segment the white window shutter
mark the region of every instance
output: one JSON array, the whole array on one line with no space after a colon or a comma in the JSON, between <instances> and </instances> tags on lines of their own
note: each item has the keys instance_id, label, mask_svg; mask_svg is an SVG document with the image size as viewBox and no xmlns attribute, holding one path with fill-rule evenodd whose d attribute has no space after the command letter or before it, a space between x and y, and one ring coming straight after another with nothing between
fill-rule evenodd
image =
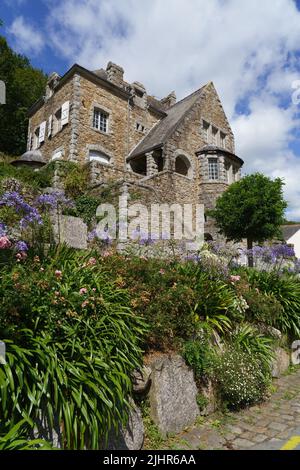
<instances>
[{"instance_id":1,"label":"white window shutter","mask_svg":"<svg viewBox=\"0 0 300 470\"><path fill-rule=\"evenodd\" d=\"M48 139L52 134L52 124L53 118L51 114L48 119Z\"/></svg>"},{"instance_id":2,"label":"white window shutter","mask_svg":"<svg viewBox=\"0 0 300 470\"><path fill-rule=\"evenodd\" d=\"M45 121L40 124L39 135L39 143L42 144L40 143L44 142L45 138L46 122L47 121Z\"/></svg>"},{"instance_id":3,"label":"white window shutter","mask_svg":"<svg viewBox=\"0 0 300 470\"><path fill-rule=\"evenodd\" d=\"M69 100L62 105L61 123L62 126L66 125L69 121Z\"/></svg>"}]
</instances>

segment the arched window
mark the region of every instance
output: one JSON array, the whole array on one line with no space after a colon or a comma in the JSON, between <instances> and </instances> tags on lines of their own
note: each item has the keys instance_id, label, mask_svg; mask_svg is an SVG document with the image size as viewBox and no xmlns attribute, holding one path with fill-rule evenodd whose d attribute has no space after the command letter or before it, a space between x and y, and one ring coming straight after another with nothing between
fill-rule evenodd
<instances>
[{"instance_id":1,"label":"arched window","mask_svg":"<svg viewBox=\"0 0 300 470\"><path fill-rule=\"evenodd\" d=\"M110 157L103 153L99 151L95 150L90 150L89 153L89 161L96 161L103 164L109 164L111 159L110 158Z\"/></svg>"},{"instance_id":2,"label":"arched window","mask_svg":"<svg viewBox=\"0 0 300 470\"><path fill-rule=\"evenodd\" d=\"M193 176L192 175L192 169L191 164L188 158L184 155L179 155L176 157L175 164L175 172L182 175L189 177Z\"/></svg>"}]
</instances>

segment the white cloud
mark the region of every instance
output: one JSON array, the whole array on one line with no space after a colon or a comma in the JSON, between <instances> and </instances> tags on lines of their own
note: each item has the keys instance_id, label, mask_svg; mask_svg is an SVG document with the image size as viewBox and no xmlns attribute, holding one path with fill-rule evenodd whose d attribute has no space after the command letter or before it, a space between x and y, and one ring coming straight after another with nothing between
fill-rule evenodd
<instances>
[{"instance_id":1,"label":"white cloud","mask_svg":"<svg viewBox=\"0 0 300 470\"><path fill-rule=\"evenodd\" d=\"M300 170L300 158L295 155L289 148L289 144L293 139L293 133L295 126L299 126L299 122L294 115L294 108L284 109L279 108L274 101L264 97L260 97L260 99L255 98L250 104L250 111L249 115L242 115L235 118L232 123L236 138L236 143L240 154L245 160L245 165L244 172L249 173L259 171L274 178L280 177L284 179L285 185L285 197L289 204L288 216L292 219L300 219L300 188L299 184Z\"/></svg>"},{"instance_id":2,"label":"white cloud","mask_svg":"<svg viewBox=\"0 0 300 470\"><path fill-rule=\"evenodd\" d=\"M23 17L19 16L20 17L15 18L8 31L13 37L14 42L14 46L18 52L29 54L36 55L41 52L45 44L44 39L42 33L25 21Z\"/></svg>"}]
</instances>

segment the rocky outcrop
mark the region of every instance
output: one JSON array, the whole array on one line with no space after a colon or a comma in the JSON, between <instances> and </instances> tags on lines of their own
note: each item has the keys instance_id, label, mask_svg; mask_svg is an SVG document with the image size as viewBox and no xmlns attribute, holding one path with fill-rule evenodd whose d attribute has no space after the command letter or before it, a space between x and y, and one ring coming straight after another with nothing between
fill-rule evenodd
<instances>
[{"instance_id":1,"label":"rocky outcrop","mask_svg":"<svg viewBox=\"0 0 300 470\"><path fill-rule=\"evenodd\" d=\"M134 393L141 394L145 394L148 390L150 385L151 379L151 368L147 366L143 366L141 369L137 370L134 371L132 375L133 389Z\"/></svg>"},{"instance_id":2,"label":"rocky outcrop","mask_svg":"<svg viewBox=\"0 0 300 470\"><path fill-rule=\"evenodd\" d=\"M292 350L291 357L291 361L293 365L299 365L300 363L300 340L299 340L292 342Z\"/></svg>"},{"instance_id":3,"label":"rocky outcrop","mask_svg":"<svg viewBox=\"0 0 300 470\"><path fill-rule=\"evenodd\" d=\"M171 433L179 433L188 426L193 425L199 413L199 409L196 400L198 391L194 380L193 371L187 367L182 357L178 355L162 355L153 361L150 365L152 371L151 376L150 401L150 409L151 417L158 427L162 435L165 436Z\"/></svg>"},{"instance_id":4,"label":"rocky outcrop","mask_svg":"<svg viewBox=\"0 0 300 470\"><path fill-rule=\"evenodd\" d=\"M118 433L111 433L108 444L108 445L104 447L108 450L139 450L142 448L144 440L144 428L142 416L140 409L136 405L131 399L130 401L132 407L129 413L128 422L126 428L119 429Z\"/></svg>"},{"instance_id":5,"label":"rocky outcrop","mask_svg":"<svg viewBox=\"0 0 300 470\"><path fill-rule=\"evenodd\" d=\"M272 362L272 368L271 366L272 373L272 377L274 378L278 378L285 372L286 372L290 364L290 355L283 349L279 347L275 349L274 354L274 358Z\"/></svg>"}]
</instances>

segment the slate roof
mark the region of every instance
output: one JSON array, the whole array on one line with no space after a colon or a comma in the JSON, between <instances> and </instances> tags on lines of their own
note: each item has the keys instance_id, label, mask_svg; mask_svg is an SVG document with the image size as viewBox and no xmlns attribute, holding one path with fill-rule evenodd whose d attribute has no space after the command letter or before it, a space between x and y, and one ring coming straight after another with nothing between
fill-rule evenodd
<instances>
[{"instance_id":1,"label":"slate roof","mask_svg":"<svg viewBox=\"0 0 300 470\"><path fill-rule=\"evenodd\" d=\"M174 105L166 111L167 115L157 123L136 147L135 147L127 159L130 160L135 157L153 149L157 148L163 145L169 137L176 129L179 124L184 118L187 113L190 109L197 101L202 94L206 86L205 85Z\"/></svg>"},{"instance_id":2,"label":"slate roof","mask_svg":"<svg viewBox=\"0 0 300 470\"><path fill-rule=\"evenodd\" d=\"M12 165L16 165L20 163L25 163L29 165L32 164L38 164L43 165L47 163L47 161L39 150L32 150L26 152L15 160L11 162Z\"/></svg>"},{"instance_id":3,"label":"slate roof","mask_svg":"<svg viewBox=\"0 0 300 470\"><path fill-rule=\"evenodd\" d=\"M286 225L281 227L282 232L284 240L287 241L300 230L300 224L297 224L293 225Z\"/></svg>"},{"instance_id":4,"label":"slate roof","mask_svg":"<svg viewBox=\"0 0 300 470\"><path fill-rule=\"evenodd\" d=\"M230 157L231 157L236 160L242 165L244 164L244 162L241 158L229 151L221 147L216 146L212 145L206 145L198 150L197 152L196 150L196 155L198 155L202 153L209 154L213 154L220 153L228 155Z\"/></svg>"}]
</instances>

